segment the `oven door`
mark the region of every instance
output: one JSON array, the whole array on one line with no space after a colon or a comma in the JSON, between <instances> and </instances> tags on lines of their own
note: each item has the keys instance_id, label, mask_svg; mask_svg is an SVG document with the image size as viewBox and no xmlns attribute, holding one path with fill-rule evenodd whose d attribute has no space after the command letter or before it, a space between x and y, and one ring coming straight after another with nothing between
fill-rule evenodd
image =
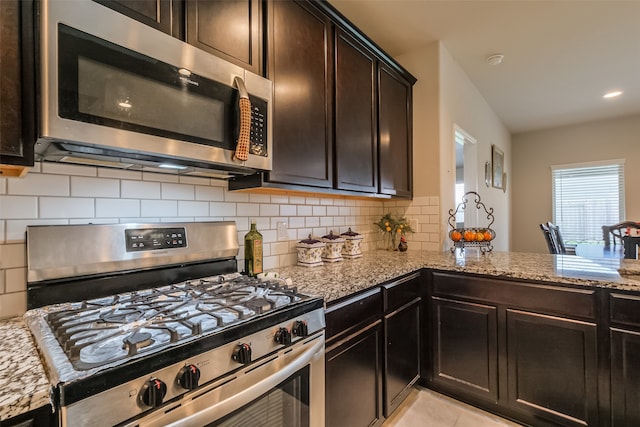
<instances>
[{"instance_id":1,"label":"oven door","mask_svg":"<svg viewBox=\"0 0 640 427\"><path fill-rule=\"evenodd\" d=\"M324 331L313 337L297 343L250 365L244 369L214 382L186 395L178 401L170 403L143 417L124 424L129 427L137 426L142 427L168 426L193 427L213 426L222 427L256 425L291 427L324 427Z\"/></svg>"}]
</instances>

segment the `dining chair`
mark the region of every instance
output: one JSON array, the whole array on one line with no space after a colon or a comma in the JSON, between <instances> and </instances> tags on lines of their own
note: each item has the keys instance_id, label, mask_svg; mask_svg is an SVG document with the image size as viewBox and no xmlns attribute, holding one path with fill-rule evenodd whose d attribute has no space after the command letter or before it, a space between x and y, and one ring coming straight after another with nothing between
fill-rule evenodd
<instances>
[{"instance_id":1,"label":"dining chair","mask_svg":"<svg viewBox=\"0 0 640 427\"><path fill-rule=\"evenodd\" d=\"M546 241L549 253L554 254L560 254L560 249L547 223L541 223L540 226Z\"/></svg>"}]
</instances>

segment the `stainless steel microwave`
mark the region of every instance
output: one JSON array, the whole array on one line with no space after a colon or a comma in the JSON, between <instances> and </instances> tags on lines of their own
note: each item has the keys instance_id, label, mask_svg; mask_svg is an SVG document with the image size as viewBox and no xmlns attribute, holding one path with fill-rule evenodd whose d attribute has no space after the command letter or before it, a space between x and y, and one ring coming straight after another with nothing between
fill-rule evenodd
<instances>
[{"instance_id":1,"label":"stainless steel microwave","mask_svg":"<svg viewBox=\"0 0 640 427\"><path fill-rule=\"evenodd\" d=\"M75 1L43 0L40 4L40 111L39 136L36 146L36 158L41 160L95 165L128 169L160 171L170 168L180 173L223 177L271 169L272 161L271 133L272 85L270 81L92 1Z\"/></svg>"}]
</instances>

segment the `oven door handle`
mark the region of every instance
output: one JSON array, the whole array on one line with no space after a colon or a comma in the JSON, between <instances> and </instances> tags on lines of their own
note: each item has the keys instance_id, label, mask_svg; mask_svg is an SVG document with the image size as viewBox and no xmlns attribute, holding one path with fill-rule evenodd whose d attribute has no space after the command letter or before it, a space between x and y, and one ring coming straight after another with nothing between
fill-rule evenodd
<instances>
[{"instance_id":1,"label":"oven door handle","mask_svg":"<svg viewBox=\"0 0 640 427\"><path fill-rule=\"evenodd\" d=\"M285 366L266 378L250 386L228 398L220 401L202 410L192 414L172 423L166 424L162 424L168 427L199 427L207 425L220 418L231 413L236 410L253 401L274 388L308 364L319 354L324 355L324 335L320 335L312 347L308 348L297 358Z\"/></svg>"}]
</instances>

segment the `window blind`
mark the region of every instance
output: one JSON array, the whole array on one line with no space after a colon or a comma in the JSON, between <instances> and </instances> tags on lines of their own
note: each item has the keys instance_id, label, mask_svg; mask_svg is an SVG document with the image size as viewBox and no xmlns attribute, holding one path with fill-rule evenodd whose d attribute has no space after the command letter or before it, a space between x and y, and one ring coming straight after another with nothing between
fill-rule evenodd
<instances>
[{"instance_id":1,"label":"window blind","mask_svg":"<svg viewBox=\"0 0 640 427\"><path fill-rule=\"evenodd\" d=\"M603 241L602 226L615 224L623 220L625 211L624 204L624 160L618 160L605 163L594 163L590 164L557 166L552 166L553 222L559 226L564 240L568 243L598 243Z\"/></svg>"}]
</instances>

